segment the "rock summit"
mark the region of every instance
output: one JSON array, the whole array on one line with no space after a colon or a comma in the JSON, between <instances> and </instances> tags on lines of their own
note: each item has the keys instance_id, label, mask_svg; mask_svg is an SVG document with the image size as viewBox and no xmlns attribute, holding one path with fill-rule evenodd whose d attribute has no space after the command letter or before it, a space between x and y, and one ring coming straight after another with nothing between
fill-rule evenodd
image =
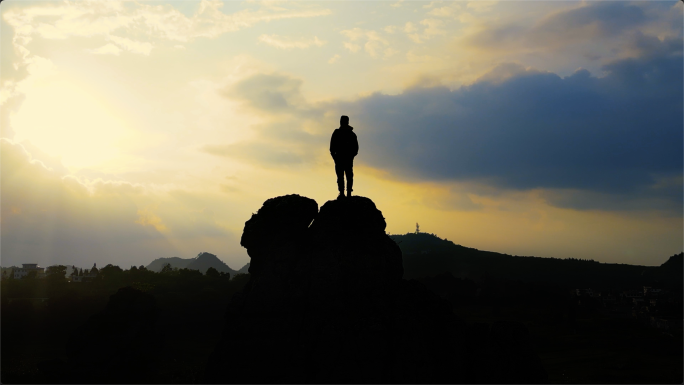
<instances>
[{"instance_id":1,"label":"rock summit","mask_svg":"<svg viewBox=\"0 0 684 385\"><path fill-rule=\"evenodd\" d=\"M270 199L246 222L241 242L250 256L250 280L241 293L234 296L227 310L225 331L208 361L205 381L212 383L537 383L546 381L546 374L539 359L532 350L525 326L517 323L499 322L491 326L483 323L469 324L454 314L450 303L430 291L421 282L403 280L402 251L385 232L386 221L371 199L359 196L328 201L319 209L315 200L297 195L287 195Z\"/></svg>"}]
</instances>

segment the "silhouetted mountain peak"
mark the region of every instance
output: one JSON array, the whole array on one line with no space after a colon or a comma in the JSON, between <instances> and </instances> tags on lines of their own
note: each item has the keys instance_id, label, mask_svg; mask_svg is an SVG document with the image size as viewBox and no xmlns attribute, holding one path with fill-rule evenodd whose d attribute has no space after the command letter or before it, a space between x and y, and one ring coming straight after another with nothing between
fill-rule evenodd
<instances>
[{"instance_id":1,"label":"silhouetted mountain peak","mask_svg":"<svg viewBox=\"0 0 684 385\"><path fill-rule=\"evenodd\" d=\"M661 267L669 269L677 270L681 272L684 265L683 260L684 262L684 253L680 253L672 256L665 262L661 265Z\"/></svg>"},{"instance_id":2,"label":"silhouetted mountain peak","mask_svg":"<svg viewBox=\"0 0 684 385\"><path fill-rule=\"evenodd\" d=\"M200 252L197 257L193 258L194 260L199 261L220 261L217 256L211 253L207 252Z\"/></svg>"},{"instance_id":3,"label":"silhouetted mountain peak","mask_svg":"<svg viewBox=\"0 0 684 385\"><path fill-rule=\"evenodd\" d=\"M192 260L187 266L186 268L195 270L199 270L201 273L205 274L207 270L211 267L215 268L217 271L231 274L233 277L236 273L236 271L232 269L215 255L211 253L207 252L200 252L197 257Z\"/></svg>"}]
</instances>

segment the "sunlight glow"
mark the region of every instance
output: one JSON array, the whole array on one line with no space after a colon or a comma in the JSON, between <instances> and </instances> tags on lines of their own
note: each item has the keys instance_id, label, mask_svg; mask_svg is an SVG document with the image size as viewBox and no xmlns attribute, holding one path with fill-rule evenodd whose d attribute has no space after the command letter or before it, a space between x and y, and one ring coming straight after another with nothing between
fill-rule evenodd
<instances>
[{"instance_id":1,"label":"sunlight glow","mask_svg":"<svg viewBox=\"0 0 684 385\"><path fill-rule=\"evenodd\" d=\"M104 101L78 85L65 80L56 80L33 85L32 92L28 93L20 111L11 118L17 141L27 140L51 155L60 157L67 168L79 168L92 167L120 156L120 146L127 133L126 125Z\"/></svg>"}]
</instances>

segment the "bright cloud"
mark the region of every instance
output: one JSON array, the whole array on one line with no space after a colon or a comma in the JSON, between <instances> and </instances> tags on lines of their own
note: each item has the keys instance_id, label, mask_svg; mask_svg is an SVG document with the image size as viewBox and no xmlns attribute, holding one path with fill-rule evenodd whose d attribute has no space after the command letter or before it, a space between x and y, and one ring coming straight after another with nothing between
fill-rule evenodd
<instances>
[{"instance_id":1,"label":"bright cloud","mask_svg":"<svg viewBox=\"0 0 684 385\"><path fill-rule=\"evenodd\" d=\"M3 181L1 212L3 224L2 240L3 246L3 264L14 265L22 263L26 255L34 256L32 261L44 265L82 263L116 263L124 266L148 264L152 259L172 255L189 257L209 246L222 251L223 258L239 252L236 236L215 222L216 218L206 206L211 200L205 200L204 208L195 206L191 200L196 193L170 189L160 194L141 185L122 181L86 180L69 175L62 175L34 159L21 144L0 138Z\"/></svg>"},{"instance_id":2,"label":"bright cloud","mask_svg":"<svg viewBox=\"0 0 684 385\"><path fill-rule=\"evenodd\" d=\"M313 46L320 47L326 44L328 42L319 40L317 36L312 39L294 39L273 34L269 35L264 34L259 37L259 41L271 46L281 49L294 49L292 48L303 49L308 48Z\"/></svg>"},{"instance_id":3,"label":"bright cloud","mask_svg":"<svg viewBox=\"0 0 684 385\"><path fill-rule=\"evenodd\" d=\"M87 51L94 54L105 55L113 55L118 56L123 50L118 46L111 43L110 43L96 49L92 49Z\"/></svg>"},{"instance_id":4,"label":"bright cloud","mask_svg":"<svg viewBox=\"0 0 684 385\"><path fill-rule=\"evenodd\" d=\"M339 54L336 54L328 60L329 65L330 64L333 64L338 61L341 57Z\"/></svg>"},{"instance_id":5,"label":"bright cloud","mask_svg":"<svg viewBox=\"0 0 684 385\"><path fill-rule=\"evenodd\" d=\"M353 29L341 31L341 34L347 37L352 42L357 42L361 43L366 42L363 46L365 51L372 57L376 57L385 47L389 46L388 40L384 38L375 30L366 30L359 28L353 28ZM347 42L345 42L343 46L353 52L357 52L360 48L358 44Z\"/></svg>"},{"instance_id":6,"label":"bright cloud","mask_svg":"<svg viewBox=\"0 0 684 385\"><path fill-rule=\"evenodd\" d=\"M136 41L112 35L107 38L119 46L130 52L145 55L149 55L153 47L152 43Z\"/></svg>"}]
</instances>

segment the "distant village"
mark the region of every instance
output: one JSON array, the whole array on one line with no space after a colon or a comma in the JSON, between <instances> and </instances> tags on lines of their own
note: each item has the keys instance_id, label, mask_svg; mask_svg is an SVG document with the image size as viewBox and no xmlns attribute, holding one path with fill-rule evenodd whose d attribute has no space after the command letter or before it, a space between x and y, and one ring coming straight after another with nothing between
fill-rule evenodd
<instances>
[{"instance_id":1,"label":"distant village","mask_svg":"<svg viewBox=\"0 0 684 385\"><path fill-rule=\"evenodd\" d=\"M601 292L590 289L575 289L574 295L578 305L584 305L615 317L634 318L642 323L655 328L666 330L674 328L682 329L681 303L675 301L675 296L669 290L650 286L644 286L640 289L627 290L617 293L610 291Z\"/></svg>"},{"instance_id":2,"label":"distant village","mask_svg":"<svg viewBox=\"0 0 684 385\"><path fill-rule=\"evenodd\" d=\"M22 264L22 267L14 267L2 268L2 275L0 276L2 280L9 279L21 279L32 278L41 279L46 277L46 269L34 263L29 263L27 264ZM67 273L66 277L69 282L87 282L96 278L99 272L95 263L91 269L78 268L74 266L67 266Z\"/></svg>"}]
</instances>

